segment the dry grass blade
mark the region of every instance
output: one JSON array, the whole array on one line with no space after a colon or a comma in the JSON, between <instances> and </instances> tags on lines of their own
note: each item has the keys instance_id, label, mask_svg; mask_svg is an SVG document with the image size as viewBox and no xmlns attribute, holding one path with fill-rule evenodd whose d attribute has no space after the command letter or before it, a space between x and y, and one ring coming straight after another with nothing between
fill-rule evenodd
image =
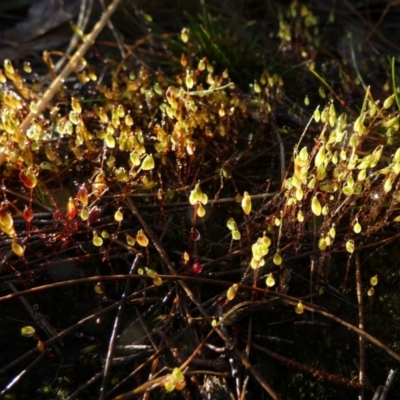
<instances>
[{"instance_id":1,"label":"dry grass blade","mask_svg":"<svg viewBox=\"0 0 400 400\"><path fill-rule=\"evenodd\" d=\"M121 0L114 0L108 7L94 27L92 31L84 40L81 46L77 50L63 69L54 80L36 105L36 109L35 112L30 112L19 126L19 128L23 133L28 129L32 120L40 115L41 115L63 84L65 80L75 69L84 56L88 49L92 46L96 39L120 4Z\"/></svg>"}]
</instances>

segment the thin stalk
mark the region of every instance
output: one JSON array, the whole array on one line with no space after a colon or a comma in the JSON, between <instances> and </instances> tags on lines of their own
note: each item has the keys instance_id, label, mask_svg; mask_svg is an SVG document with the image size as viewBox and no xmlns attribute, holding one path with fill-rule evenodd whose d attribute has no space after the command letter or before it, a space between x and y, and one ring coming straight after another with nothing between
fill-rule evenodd
<instances>
[{"instance_id":1,"label":"thin stalk","mask_svg":"<svg viewBox=\"0 0 400 400\"><path fill-rule=\"evenodd\" d=\"M362 285L361 281L360 258L358 250L355 255L356 273L357 299L358 305L359 329L364 330L364 317L363 308ZM365 338L361 335L359 335L359 351L360 355L359 372L359 382L361 385L359 396L359 400L364 400L364 393L365 371Z\"/></svg>"},{"instance_id":2,"label":"thin stalk","mask_svg":"<svg viewBox=\"0 0 400 400\"><path fill-rule=\"evenodd\" d=\"M76 68L83 58L88 49L94 44L95 40L107 23L112 15L120 4L121 0L114 0L108 7L94 27L91 33L86 37L81 45L71 58L67 64L60 73L54 80L36 105L36 110L28 114L19 126L20 131L25 132L30 126L32 120L42 114L52 99L61 88L66 79Z\"/></svg>"},{"instance_id":3,"label":"thin stalk","mask_svg":"<svg viewBox=\"0 0 400 400\"><path fill-rule=\"evenodd\" d=\"M391 62L391 72L392 78L393 92L395 96L397 106L400 111L400 97L397 90L396 74L395 67L395 59L396 58L392 57Z\"/></svg>"},{"instance_id":4,"label":"thin stalk","mask_svg":"<svg viewBox=\"0 0 400 400\"><path fill-rule=\"evenodd\" d=\"M101 387L100 392L100 400L105 400L107 395L107 388L109 383L111 372L111 367L115 349L115 342L122 317L125 305L128 298L127 296L130 290L131 286L131 280L128 279L123 293L120 302L111 335L103 372L103 378ZM132 264L129 274L130 276L135 271L139 258L141 258L141 254L137 254Z\"/></svg>"}]
</instances>

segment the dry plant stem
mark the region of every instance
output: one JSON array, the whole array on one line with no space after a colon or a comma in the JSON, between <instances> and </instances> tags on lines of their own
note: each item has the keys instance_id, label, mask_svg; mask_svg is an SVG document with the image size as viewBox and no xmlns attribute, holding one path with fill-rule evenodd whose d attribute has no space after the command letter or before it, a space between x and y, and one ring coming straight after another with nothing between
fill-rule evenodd
<instances>
[{"instance_id":1,"label":"dry plant stem","mask_svg":"<svg viewBox=\"0 0 400 400\"><path fill-rule=\"evenodd\" d=\"M362 22L370 28L373 33L377 35L380 39L390 47L397 52L399 52L400 50L398 46L396 45L378 30L375 28L374 24L366 19L357 9L353 4L347 0L342 0L343 3L348 7L350 11L356 15Z\"/></svg>"},{"instance_id":2,"label":"dry plant stem","mask_svg":"<svg viewBox=\"0 0 400 400\"><path fill-rule=\"evenodd\" d=\"M32 363L19 374L14 378L12 380L5 388L5 389L0 392L0 396L3 397L6 393L6 392L17 384L21 379L24 376L40 362L44 357L48 355L48 350L46 350L40 354Z\"/></svg>"},{"instance_id":3,"label":"dry plant stem","mask_svg":"<svg viewBox=\"0 0 400 400\"><path fill-rule=\"evenodd\" d=\"M89 18L91 12L93 7L93 0L82 0L81 2L79 14L77 24L78 29L84 31L87 25ZM57 62L54 68L56 74L64 65L66 60L66 56L70 55L73 50L77 44L79 39L79 35L75 32L71 39L67 49L64 56Z\"/></svg>"},{"instance_id":4,"label":"dry plant stem","mask_svg":"<svg viewBox=\"0 0 400 400\"><path fill-rule=\"evenodd\" d=\"M111 335L106 359L105 361L103 379L100 391L100 400L105 400L107 393L107 389L110 377L111 371L111 367L114 354L115 346L115 342L118 330L122 317L122 316L127 299L127 296L130 290L131 284L131 280L127 280L125 288L121 298ZM129 274L130 276L134 271L141 255L141 254L137 254L132 264Z\"/></svg>"},{"instance_id":5,"label":"dry plant stem","mask_svg":"<svg viewBox=\"0 0 400 400\"><path fill-rule=\"evenodd\" d=\"M151 380L129 392L118 396L113 398L113 400L124 400L136 398L139 394L142 394L147 391L150 391L163 385L164 380L166 379L166 376L161 376L152 380Z\"/></svg>"},{"instance_id":6,"label":"dry plant stem","mask_svg":"<svg viewBox=\"0 0 400 400\"><path fill-rule=\"evenodd\" d=\"M20 300L25 308L28 312L33 320L47 335L50 339L58 334L56 330L53 329L42 314L34 310L32 306L29 303L24 296L20 296ZM6 281L6 283L15 294L19 292L12 283ZM54 347L58 355L63 355L58 345L55 343ZM60 343L61 345L65 345L61 340Z\"/></svg>"},{"instance_id":7,"label":"dry plant stem","mask_svg":"<svg viewBox=\"0 0 400 400\"><path fill-rule=\"evenodd\" d=\"M251 376L247 375L244 381L241 393L241 397L240 395L239 400L245 400L245 398L247 387L249 381L249 377Z\"/></svg>"},{"instance_id":8,"label":"dry plant stem","mask_svg":"<svg viewBox=\"0 0 400 400\"><path fill-rule=\"evenodd\" d=\"M126 58L126 54L123 43L120 36L116 30L111 20L110 19L107 21L107 25L108 27L111 31L117 44L122 58ZM100 0L102 6L105 11L105 5L104 0Z\"/></svg>"},{"instance_id":9,"label":"dry plant stem","mask_svg":"<svg viewBox=\"0 0 400 400\"><path fill-rule=\"evenodd\" d=\"M396 372L396 371L391 369L389 373L384 387L380 386L377 390L373 398L373 400L386 400L391 384L392 385Z\"/></svg>"},{"instance_id":10,"label":"dry plant stem","mask_svg":"<svg viewBox=\"0 0 400 400\"><path fill-rule=\"evenodd\" d=\"M128 375L112 388L108 394L109 396L116 391L122 386L129 380L132 378L139 372L147 365L155 360L160 357L160 356L163 350L164 352L165 347L163 346L154 354L148 358L147 358L145 362L144 362ZM165 379L165 375L163 378Z\"/></svg>"},{"instance_id":11,"label":"dry plant stem","mask_svg":"<svg viewBox=\"0 0 400 400\"><path fill-rule=\"evenodd\" d=\"M358 250L355 255L356 273L357 297L358 305L359 327L362 330L364 330L364 320L363 305L362 288L361 277L360 258ZM360 355L359 376L359 382L361 385L359 397L360 400L364 399L365 363L365 338L361 335L359 335L359 351Z\"/></svg>"},{"instance_id":12,"label":"dry plant stem","mask_svg":"<svg viewBox=\"0 0 400 400\"><path fill-rule=\"evenodd\" d=\"M393 1L387 4L384 10L381 14L378 21L376 23L370 31L364 40L366 42L368 42L370 39L375 33L377 30L379 33L378 28L381 24L385 18L390 9L390 8L395 7L395 6L400 4L400 1L398 0L397 1Z\"/></svg>"},{"instance_id":13,"label":"dry plant stem","mask_svg":"<svg viewBox=\"0 0 400 400\"><path fill-rule=\"evenodd\" d=\"M84 384L79 387L78 389L65 399L66 400L73 400L82 392L87 389L98 380L103 376L103 371L100 371L91 378Z\"/></svg>"},{"instance_id":14,"label":"dry plant stem","mask_svg":"<svg viewBox=\"0 0 400 400\"><path fill-rule=\"evenodd\" d=\"M20 131L25 132L30 126L32 120L43 113L49 103L62 86L65 80L75 69L84 56L88 49L93 45L95 40L119 5L122 0L114 0L109 6L106 11L101 17L94 27L92 31L84 40L82 44L74 54L58 76L57 76L48 89L40 99L36 105L36 112L30 112L25 118L19 127Z\"/></svg>"},{"instance_id":15,"label":"dry plant stem","mask_svg":"<svg viewBox=\"0 0 400 400\"><path fill-rule=\"evenodd\" d=\"M319 370L310 366L297 362L292 359L286 357L271 351L263 347L253 343L253 347L258 350L268 355L282 363L294 367L299 370L306 373L312 374L316 374L320 377L327 380L331 380L337 383L345 384L351 387L358 387L361 385L358 383L350 380L337 375L330 374L325 371Z\"/></svg>"},{"instance_id":16,"label":"dry plant stem","mask_svg":"<svg viewBox=\"0 0 400 400\"><path fill-rule=\"evenodd\" d=\"M129 209L136 215L144 230L157 250L160 256L163 260L172 274L177 276L175 269L169 259L167 254L158 239L141 215L135 204L128 198L124 201ZM256 370L252 366L247 360L245 356L235 347L231 339L221 330L217 325L214 329L228 347L233 349L238 357L242 362L245 367L249 369L260 384L274 400L276 399L280 399L280 397ZM179 280L179 283L190 299L194 303L205 319L211 323L211 318L202 305L193 294L186 283L183 281Z\"/></svg>"}]
</instances>

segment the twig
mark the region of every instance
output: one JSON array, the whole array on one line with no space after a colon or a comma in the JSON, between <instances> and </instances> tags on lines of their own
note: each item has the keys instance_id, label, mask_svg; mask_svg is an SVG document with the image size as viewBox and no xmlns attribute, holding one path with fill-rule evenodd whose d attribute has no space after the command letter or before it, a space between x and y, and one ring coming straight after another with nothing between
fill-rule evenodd
<instances>
[{"instance_id":1,"label":"twig","mask_svg":"<svg viewBox=\"0 0 400 400\"><path fill-rule=\"evenodd\" d=\"M126 56L126 52L122 41L120 35L116 30L111 20L108 20L107 23L108 27L111 31L117 44L119 50L122 58L125 58ZM105 8L104 0L100 0L102 6L105 11L106 6Z\"/></svg>"},{"instance_id":2,"label":"twig","mask_svg":"<svg viewBox=\"0 0 400 400\"><path fill-rule=\"evenodd\" d=\"M14 378L12 380L5 388L5 389L0 392L0 396L3 397L9 389L10 389L21 380L22 377L24 376L34 367L47 355L49 351L47 350L46 350L40 354L32 363L19 374Z\"/></svg>"},{"instance_id":3,"label":"twig","mask_svg":"<svg viewBox=\"0 0 400 400\"><path fill-rule=\"evenodd\" d=\"M380 400L385 400L391 385L392 385L396 372L396 371L391 369L387 378Z\"/></svg>"},{"instance_id":4,"label":"twig","mask_svg":"<svg viewBox=\"0 0 400 400\"><path fill-rule=\"evenodd\" d=\"M338 375L331 374L323 370L318 369L313 367L296 361L269 350L262 346L253 343L253 347L258 350L268 355L282 363L305 373L311 374L316 378L334 382L338 384L345 385L351 388L360 388L360 383L350 380Z\"/></svg>"},{"instance_id":5,"label":"twig","mask_svg":"<svg viewBox=\"0 0 400 400\"><path fill-rule=\"evenodd\" d=\"M110 378L111 368L115 347L115 342L118 330L121 320L124 309L125 304L127 300L127 295L130 290L131 284L131 280L127 280L125 288L121 298L111 335L106 359L103 372L104 372L103 377L102 383L100 391L100 400L105 400L107 393L106 393L108 385ZM135 271L139 258L141 258L141 254L138 253L135 258L132 264L129 274L130 276Z\"/></svg>"},{"instance_id":6,"label":"twig","mask_svg":"<svg viewBox=\"0 0 400 400\"><path fill-rule=\"evenodd\" d=\"M358 304L359 328L364 331L364 318L363 309L362 286L361 280L360 259L358 250L355 255L356 273L357 298ZM361 385L359 397L360 400L364 399L365 363L365 338L361 335L359 335L359 351L360 355L359 376L359 382Z\"/></svg>"},{"instance_id":7,"label":"twig","mask_svg":"<svg viewBox=\"0 0 400 400\"><path fill-rule=\"evenodd\" d=\"M80 9L77 24L78 30L84 31L87 25L91 11L93 7L93 0L82 0L80 5ZM64 56L57 62L54 68L56 74L64 65L66 60L66 56L70 55L74 49L79 39L79 35L75 32L70 41Z\"/></svg>"},{"instance_id":8,"label":"twig","mask_svg":"<svg viewBox=\"0 0 400 400\"><path fill-rule=\"evenodd\" d=\"M58 76L56 77L47 90L37 103L35 112L30 112L21 123L19 127L20 131L25 132L30 126L31 121L38 116L43 113L49 103L62 86L65 80L75 69L84 56L88 49L93 45L95 40L119 5L122 0L114 0L108 7L106 12L101 17L94 27L92 31L84 40L82 44L74 54Z\"/></svg>"},{"instance_id":9,"label":"twig","mask_svg":"<svg viewBox=\"0 0 400 400\"><path fill-rule=\"evenodd\" d=\"M53 328L51 326L46 319L42 314L34 310L34 309L29 303L24 296L22 296L19 298L23 305L37 325L45 332L50 339L55 336L59 333ZM19 292L11 282L5 282L15 294ZM58 345L55 342L54 348L58 355L62 358L62 352ZM64 345L63 341L58 342L62 345Z\"/></svg>"}]
</instances>

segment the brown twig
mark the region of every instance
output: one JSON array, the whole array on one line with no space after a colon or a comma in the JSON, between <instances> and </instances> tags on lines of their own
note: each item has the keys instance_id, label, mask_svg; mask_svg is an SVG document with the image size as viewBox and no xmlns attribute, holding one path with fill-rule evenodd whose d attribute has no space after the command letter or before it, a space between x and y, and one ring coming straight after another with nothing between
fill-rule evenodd
<instances>
[{"instance_id":1,"label":"brown twig","mask_svg":"<svg viewBox=\"0 0 400 400\"><path fill-rule=\"evenodd\" d=\"M359 328L364 331L364 318L363 305L362 288L361 277L360 258L358 250L355 255L356 273L357 300L358 304ZM361 335L359 335L359 350L360 354L359 377L359 382L361 386L360 391L359 399L362 400L364 399L364 389L365 367L365 338Z\"/></svg>"},{"instance_id":2,"label":"brown twig","mask_svg":"<svg viewBox=\"0 0 400 400\"><path fill-rule=\"evenodd\" d=\"M111 368L115 347L115 342L125 305L127 300L127 296L130 290L131 285L131 281L128 279L123 293L121 299L118 309L117 315L115 318L114 324L109 342L109 345L107 355L105 361L103 373L103 380L101 385L100 394L100 400L105 400L107 393L107 389L110 378ZM129 275L133 273L136 268L139 258L142 258L140 253L136 255L136 256L132 264Z\"/></svg>"},{"instance_id":3,"label":"brown twig","mask_svg":"<svg viewBox=\"0 0 400 400\"><path fill-rule=\"evenodd\" d=\"M60 89L62 86L65 80L75 69L84 56L88 49L94 44L95 40L119 5L122 0L114 0L108 7L106 12L101 17L94 27L92 31L84 40L81 46L77 50L66 65L54 80L44 94L37 103L35 112L30 112L21 123L19 127L20 131L25 132L29 127L32 120L43 113L49 103Z\"/></svg>"}]
</instances>

